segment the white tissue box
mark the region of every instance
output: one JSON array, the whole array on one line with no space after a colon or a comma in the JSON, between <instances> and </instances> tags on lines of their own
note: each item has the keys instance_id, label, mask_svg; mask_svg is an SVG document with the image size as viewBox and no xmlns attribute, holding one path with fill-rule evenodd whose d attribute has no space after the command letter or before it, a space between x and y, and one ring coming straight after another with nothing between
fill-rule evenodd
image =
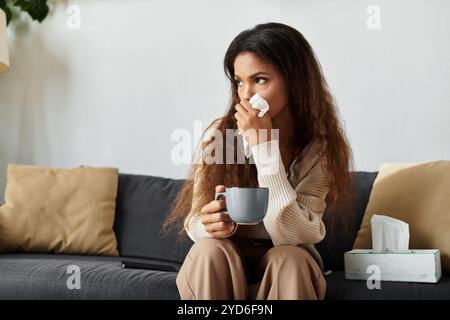
<instances>
[{"instance_id":1,"label":"white tissue box","mask_svg":"<svg viewBox=\"0 0 450 320\"><path fill-rule=\"evenodd\" d=\"M374 270L379 271L380 281L424 282L431 283L437 283L441 277L442 272L441 268L440 253L439 249L412 249L407 253L379 253L375 252L371 249L355 249L344 253L345 273L345 278L355 280L367 280L370 276L372 280L375 274Z\"/></svg>"}]
</instances>

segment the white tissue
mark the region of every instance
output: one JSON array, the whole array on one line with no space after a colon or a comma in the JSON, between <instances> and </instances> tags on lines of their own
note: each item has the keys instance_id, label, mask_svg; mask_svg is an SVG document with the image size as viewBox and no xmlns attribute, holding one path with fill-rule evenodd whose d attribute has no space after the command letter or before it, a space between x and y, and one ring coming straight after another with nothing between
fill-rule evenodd
<instances>
[{"instance_id":1,"label":"white tissue","mask_svg":"<svg viewBox=\"0 0 450 320\"><path fill-rule=\"evenodd\" d=\"M372 239L372 247L375 252L394 253L405 253L409 252L409 225L402 221L388 216L380 215L373 215L371 219Z\"/></svg>"},{"instance_id":2,"label":"white tissue","mask_svg":"<svg viewBox=\"0 0 450 320\"><path fill-rule=\"evenodd\" d=\"M262 117L269 109L269 105L267 101L260 95L257 93L255 93L250 99L249 101L252 107L252 108L260 110L258 117Z\"/></svg>"},{"instance_id":3,"label":"white tissue","mask_svg":"<svg viewBox=\"0 0 450 320\"><path fill-rule=\"evenodd\" d=\"M260 110L258 117L262 117L269 109L269 105L267 101L260 95L256 92L250 99L249 101L252 107L252 108ZM249 145L245 138L243 138L244 153L247 159L248 158L249 158L251 154L250 146ZM239 129L239 134L243 134L240 131Z\"/></svg>"}]
</instances>

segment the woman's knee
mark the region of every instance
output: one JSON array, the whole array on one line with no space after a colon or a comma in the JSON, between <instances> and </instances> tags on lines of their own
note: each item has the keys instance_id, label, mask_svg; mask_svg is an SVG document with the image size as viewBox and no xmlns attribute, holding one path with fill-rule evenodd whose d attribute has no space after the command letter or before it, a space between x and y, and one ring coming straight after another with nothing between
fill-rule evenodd
<instances>
[{"instance_id":1,"label":"woman's knee","mask_svg":"<svg viewBox=\"0 0 450 320\"><path fill-rule=\"evenodd\" d=\"M236 251L235 244L229 239L204 238L194 243L190 250L188 254L191 259L195 257L200 256L207 259L218 259L226 257L226 253L232 253Z\"/></svg>"},{"instance_id":2,"label":"woman's knee","mask_svg":"<svg viewBox=\"0 0 450 320\"><path fill-rule=\"evenodd\" d=\"M265 274L269 274L268 279L276 279L276 283L275 288L286 288L282 291L273 291L278 293L277 298L284 299L323 299L326 289L326 285L319 266L310 253L305 248L296 246L277 246L270 249L264 257L264 263L260 267Z\"/></svg>"},{"instance_id":3,"label":"woman's knee","mask_svg":"<svg viewBox=\"0 0 450 320\"><path fill-rule=\"evenodd\" d=\"M298 246L284 245L286 246L277 246L270 249L268 251L265 258L267 259L268 263L276 263L277 265L296 266L303 268L306 266L315 264L314 258L310 254L306 249Z\"/></svg>"}]
</instances>

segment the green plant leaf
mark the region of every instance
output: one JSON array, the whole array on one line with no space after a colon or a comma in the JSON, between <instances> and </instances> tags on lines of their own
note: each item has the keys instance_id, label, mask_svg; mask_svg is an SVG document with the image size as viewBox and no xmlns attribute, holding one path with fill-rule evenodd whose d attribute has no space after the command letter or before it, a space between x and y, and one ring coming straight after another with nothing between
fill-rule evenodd
<instances>
[{"instance_id":1,"label":"green plant leaf","mask_svg":"<svg viewBox=\"0 0 450 320\"><path fill-rule=\"evenodd\" d=\"M0 0L0 9L1 9L5 12L7 25L9 25L9 21L10 22L12 17L12 13L10 9L7 5L6 0Z\"/></svg>"},{"instance_id":2,"label":"green plant leaf","mask_svg":"<svg viewBox=\"0 0 450 320\"><path fill-rule=\"evenodd\" d=\"M7 25L9 25L10 20L11 22L12 17L12 13L9 7L6 7L3 9L6 15Z\"/></svg>"},{"instance_id":3,"label":"green plant leaf","mask_svg":"<svg viewBox=\"0 0 450 320\"><path fill-rule=\"evenodd\" d=\"M31 2L28 0L19 0L15 1L14 5L20 7L22 11L28 11L28 10L31 6Z\"/></svg>"},{"instance_id":4,"label":"green plant leaf","mask_svg":"<svg viewBox=\"0 0 450 320\"><path fill-rule=\"evenodd\" d=\"M49 10L47 3L48 0L16 0L13 5L20 7L21 10L27 12L33 18L31 19L37 20L40 22L42 22L48 14Z\"/></svg>"},{"instance_id":5,"label":"green plant leaf","mask_svg":"<svg viewBox=\"0 0 450 320\"><path fill-rule=\"evenodd\" d=\"M33 19L37 20L41 23L45 18L49 12L49 8L47 4L47 0L31 0L31 7L27 11Z\"/></svg>"}]
</instances>

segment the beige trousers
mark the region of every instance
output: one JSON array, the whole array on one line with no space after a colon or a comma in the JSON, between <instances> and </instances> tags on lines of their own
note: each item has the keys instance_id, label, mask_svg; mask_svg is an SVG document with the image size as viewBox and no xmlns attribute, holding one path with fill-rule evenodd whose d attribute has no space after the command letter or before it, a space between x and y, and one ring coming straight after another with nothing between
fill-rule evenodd
<instances>
[{"instance_id":1,"label":"beige trousers","mask_svg":"<svg viewBox=\"0 0 450 320\"><path fill-rule=\"evenodd\" d=\"M253 240L235 239L222 239L206 238L195 242L188 253L176 279L177 286L182 300L195 299L201 300L214 299L226 300L231 299L274 300L323 299L326 291L326 281L318 264L305 248L298 246L274 246L270 240L265 242L257 242Z\"/></svg>"}]
</instances>

